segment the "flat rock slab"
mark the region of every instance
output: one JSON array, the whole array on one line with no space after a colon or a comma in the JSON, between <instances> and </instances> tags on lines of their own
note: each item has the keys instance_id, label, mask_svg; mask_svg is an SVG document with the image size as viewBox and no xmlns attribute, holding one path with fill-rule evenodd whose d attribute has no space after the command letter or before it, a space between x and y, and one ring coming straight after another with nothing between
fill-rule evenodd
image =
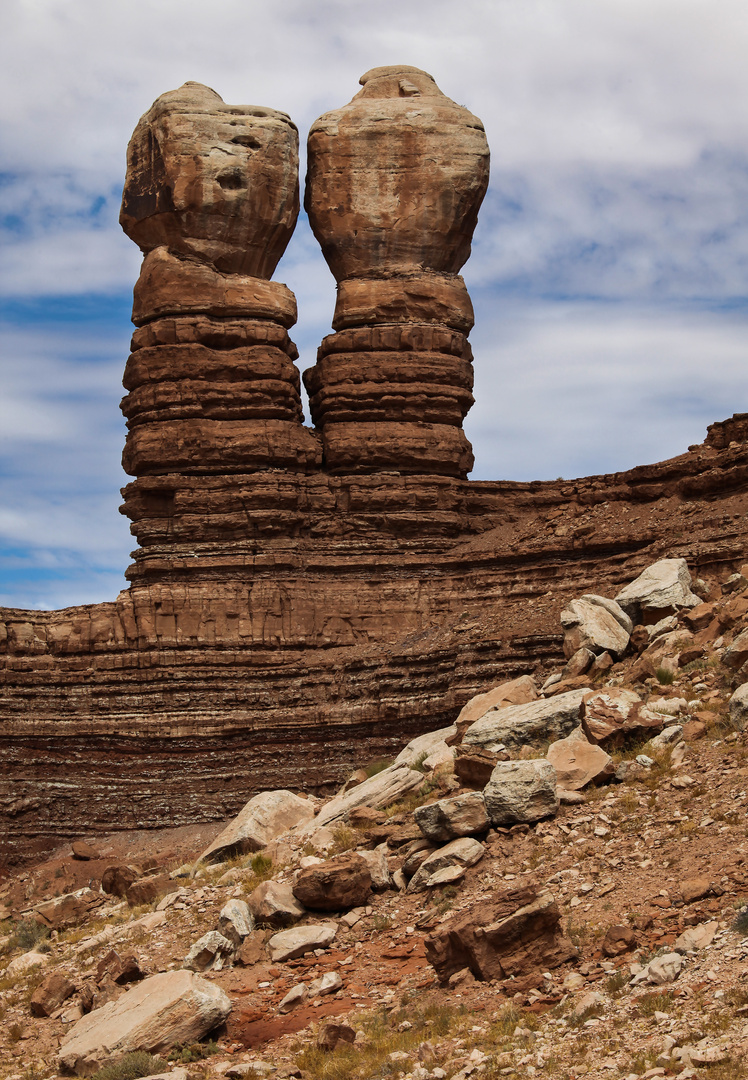
<instances>
[{"instance_id":1,"label":"flat rock slab","mask_svg":"<svg viewBox=\"0 0 748 1080\"><path fill-rule=\"evenodd\" d=\"M300 797L287 790L265 791L249 800L237 816L201 855L200 860L217 861L225 855L251 852L260 850L276 837L302 823L310 821L314 816L314 807L311 801Z\"/></svg>"},{"instance_id":2,"label":"flat rock slab","mask_svg":"<svg viewBox=\"0 0 748 1080\"><path fill-rule=\"evenodd\" d=\"M269 939L267 945L272 963L279 963L299 957L310 951L319 948L327 948L334 940L338 927L337 923L322 923L295 927L278 933Z\"/></svg>"},{"instance_id":3,"label":"flat rock slab","mask_svg":"<svg viewBox=\"0 0 748 1080\"><path fill-rule=\"evenodd\" d=\"M699 606L703 602L690 590L691 579L685 559L662 559L646 568L636 579L619 592L615 599L621 608L636 622L642 621L655 622L665 615L681 609Z\"/></svg>"},{"instance_id":4,"label":"flat rock slab","mask_svg":"<svg viewBox=\"0 0 748 1080\"><path fill-rule=\"evenodd\" d=\"M312 834L318 827L328 825L333 822L345 820L349 812L356 807L367 806L375 809L387 806L397 801L420 785L424 780L423 774L405 764L390 766L343 794L336 796L323 806L320 811L304 832Z\"/></svg>"},{"instance_id":5,"label":"flat rock slab","mask_svg":"<svg viewBox=\"0 0 748 1080\"><path fill-rule=\"evenodd\" d=\"M554 766L545 759L500 762L496 765L484 792L486 811L492 824L498 826L518 824L530 824L556 814L559 808L559 800L556 792L557 780Z\"/></svg>"},{"instance_id":6,"label":"flat rock slab","mask_svg":"<svg viewBox=\"0 0 748 1080\"><path fill-rule=\"evenodd\" d=\"M630 634L622 624L622 619L628 621L625 612L619 608L620 613L618 617L607 608L596 602L592 599L574 599L562 612L560 618L561 624L565 631L564 644L564 653L568 660L580 649L587 648L594 654L608 652L615 657L621 657L629 644ZM609 601L610 605L616 601Z\"/></svg>"},{"instance_id":7,"label":"flat rock slab","mask_svg":"<svg viewBox=\"0 0 748 1080\"><path fill-rule=\"evenodd\" d=\"M60 1068L84 1076L91 1075L111 1059L140 1049L156 1055L176 1045L189 1044L200 1039L225 1020L231 1009L230 999L220 988L192 972L179 970L155 975L144 980L117 999L90 1013L77 1022L59 1050Z\"/></svg>"},{"instance_id":8,"label":"flat rock slab","mask_svg":"<svg viewBox=\"0 0 748 1080\"><path fill-rule=\"evenodd\" d=\"M459 837L471 836L486 830L489 825L483 793L475 791L454 797L442 799L417 808L414 815L418 827L427 839L436 843L445 843Z\"/></svg>"},{"instance_id":9,"label":"flat rock slab","mask_svg":"<svg viewBox=\"0 0 748 1080\"><path fill-rule=\"evenodd\" d=\"M537 686L531 676L525 675L513 680L503 682L490 690L475 696L468 701L459 714L456 723L457 727L473 723L493 710L499 710L509 706L528 703L538 698Z\"/></svg>"},{"instance_id":10,"label":"flat rock slab","mask_svg":"<svg viewBox=\"0 0 748 1080\"><path fill-rule=\"evenodd\" d=\"M416 891L458 880L463 876L466 869L479 861L485 853L484 845L472 838L459 838L437 850L423 861L409 882L408 891Z\"/></svg>"},{"instance_id":11,"label":"flat rock slab","mask_svg":"<svg viewBox=\"0 0 748 1080\"><path fill-rule=\"evenodd\" d=\"M590 783L603 780L614 773L615 767L610 756L601 747L589 742L580 726L565 738L554 743L548 748L547 759L553 766L556 772L558 786L566 790L580 790Z\"/></svg>"},{"instance_id":12,"label":"flat rock slab","mask_svg":"<svg viewBox=\"0 0 748 1080\"><path fill-rule=\"evenodd\" d=\"M247 903L252 914L257 922L264 923L277 928L287 926L300 918L306 913L306 909L295 897L290 885L270 880L260 884L250 895Z\"/></svg>"},{"instance_id":13,"label":"flat rock slab","mask_svg":"<svg viewBox=\"0 0 748 1080\"><path fill-rule=\"evenodd\" d=\"M524 746L539 748L550 740L563 738L579 725L581 704L585 694L591 693L590 687L582 687L546 699L490 711L468 727L463 738L463 745L479 746L495 752L504 749L515 751Z\"/></svg>"}]
</instances>

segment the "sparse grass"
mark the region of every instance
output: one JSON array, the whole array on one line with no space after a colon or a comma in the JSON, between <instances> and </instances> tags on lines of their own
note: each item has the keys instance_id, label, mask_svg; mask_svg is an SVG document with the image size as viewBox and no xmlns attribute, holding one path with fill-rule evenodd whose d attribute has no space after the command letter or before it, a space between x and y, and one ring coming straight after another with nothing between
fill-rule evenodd
<instances>
[{"instance_id":1,"label":"sparse grass","mask_svg":"<svg viewBox=\"0 0 748 1080\"><path fill-rule=\"evenodd\" d=\"M361 834L347 825L340 823L333 830L333 843L329 850L332 855L340 854L356 848L361 840Z\"/></svg>"},{"instance_id":2,"label":"sparse grass","mask_svg":"<svg viewBox=\"0 0 748 1080\"><path fill-rule=\"evenodd\" d=\"M639 1016L650 1017L654 1016L654 1012L669 1012L673 1006L673 996L672 992L663 992L645 993L635 1001L636 1011Z\"/></svg>"},{"instance_id":3,"label":"sparse grass","mask_svg":"<svg viewBox=\"0 0 748 1080\"><path fill-rule=\"evenodd\" d=\"M748 907L745 907L738 912L731 928L736 932L741 934L743 937L748 936Z\"/></svg>"},{"instance_id":4,"label":"sparse grass","mask_svg":"<svg viewBox=\"0 0 748 1080\"><path fill-rule=\"evenodd\" d=\"M748 1075L746 1062L742 1059L729 1058L722 1062L713 1064L708 1067L708 1074L709 1080L742 1080Z\"/></svg>"},{"instance_id":5,"label":"sparse grass","mask_svg":"<svg viewBox=\"0 0 748 1080\"><path fill-rule=\"evenodd\" d=\"M617 997L629 983L629 977L625 969L620 969L616 973L610 976L605 983L605 989L611 997Z\"/></svg>"},{"instance_id":6,"label":"sparse grass","mask_svg":"<svg viewBox=\"0 0 748 1080\"><path fill-rule=\"evenodd\" d=\"M675 673L669 669L664 667L658 667L655 672L655 676L661 685L672 685L675 680Z\"/></svg>"},{"instance_id":7,"label":"sparse grass","mask_svg":"<svg viewBox=\"0 0 748 1080\"><path fill-rule=\"evenodd\" d=\"M411 766L413 770L423 773L425 773L424 763L429 755L429 751L422 751L415 759Z\"/></svg>"},{"instance_id":8,"label":"sparse grass","mask_svg":"<svg viewBox=\"0 0 748 1080\"><path fill-rule=\"evenodd\" d=\"M438 893L434 892L430 898L430 902L435 905L437 912L441 915L452 909L456 896L457 898L459 891L455 885L445 885Z\"/></svg>"},{"instance_id":9,"label":"sparse grass","mask_svg":"<svg viewBox=\"0 0 748 1080\"><path fill-rule=\"evenodd\" d=\"M137 1051L125 1055L117 1062L105 1066L93 1074L92 1080L135 1080L164 1071L169 1067L167 1062L144 1051Z\"/></svg>"},{"instance_id":10,"label":"sparse grass","mask_svg":"<svg viewBox=\"0 0 748 1080\"><path fill-rule=\"evenodd\" d=\"M192 1044L174 1047L169 1053L169 1061L181 1064L188 1064L204 1060L220 1052L217 1043L210 1039L208 1042L204 1043L197 1042Z\"/></svg>"},{"instance_id":11,"label":"sparse grass","mask_svg":"<svg viewBox=\"0 0 748 1080\"><path fill-rule=\"evenodd\" d=\"M360 1026L365 1038L363 1045L339 1044L333 1052L322 1051L314 1045L308 1046L297 1054L295 1063L308 1080L364 1080L389 1077L398 1071L389 1058L390 1053L401 1051L414 1054L422 1041L463 1032L473 1020L465 1009L430 1003L421 1009L409 1007L387 1014L383 1009L356 1019L356 1026ZM399 1025L406 1020L411 1025L406 1031L398 1031Z\"/></svg>"},{"instance_id":12,"label":"sparse grass","mask_svg":"<svg viewBox=\"0 0 748 1080\"><path fill-rule=\"evenodd\" d=\"M13 947L28 951L47 939L50 933L49 929L33 919L26 919L20 921L15 927L12 937L11 943Z\"/></svg>"},{"instance_id":13,"label":"sparse grass","mask_svg":"<svg viewBox=\"0 0 748 1080\"><path fill-rule=\"evenodd\" d=\"M367 778L370 778L383 771L391 765L392 761L388 759L382 759L372 762L363 768Z\"/></svg>"}]
</instances>

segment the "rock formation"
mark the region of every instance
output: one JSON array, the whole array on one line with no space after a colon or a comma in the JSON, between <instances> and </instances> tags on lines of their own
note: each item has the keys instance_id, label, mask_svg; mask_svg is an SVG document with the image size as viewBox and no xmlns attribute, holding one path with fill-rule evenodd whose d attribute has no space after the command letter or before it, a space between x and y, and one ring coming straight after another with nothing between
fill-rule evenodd
<instances>
[{"instance_id":1,"label":"rock formation","mask_svg":"<svg viewBox=\"0 0 748 1080\"><path fill-rule=\"evenodd\" d=\"M360 96L313 127L308 200L312 221L340 284L336 329L308 377L317 431L302 426L298 378L287 333L295 318L294 297L271 277L296 218L296 131L286 116L271 110L225 105L214 92L193 83L160 98L139 124L130 146L122 215L124 228L147 254L135 294L133 351L126 368L127 467L136 477L124 490L124 508L138 543L126 588L113 602L49 612L0 610L0 856L34 851L82 829L141 828L225 819L266 788L330 792L360 760L394 756L411 737L452 724L469 698L503 680L545 670L564 655L560 613L572 599L616 592L660 557L687 559L692 572L723 577L747 562L748 452L744 414L711 426L706 442L669 461L612 475L543 483L467 482L470 452L459 424L470 402L469 300L457 272L465 260L487 176L487 148L480 123L441 95L425 73L399 68L370 72ZM331 206L347 207L344 229L329 211ZM409 213L392 220L394 197Z\"/></svg>"},{"instance_id":2,"label":"rock formation","mask_svg":"<svg viewBox=\"0 0 748 1080\"><path fill-rule=\"evenodd\" d=\"M201 475L239 473L270 467L302 472L320 463L316 438L302 426L299 374L293 362L298 354L286 331L296 322L295 298L285 285L269 280L294 230L298 213L298 131L286 115L268 108L226 105L214 91L197 83L189 83L160 97L140 121L130 141L120 220L125 231L146 255L134 293L132 353L125 368L124 385L129 392L121 404L129 425L122 465L140 479L125 490L125 508L136 523L158 476L160 499L168 498L170 474L177 474L199 491Z\"/></svg>"},{"instance_id":3,"label":"rock formation","mask_svg":"<svg viewBox=\"0 0 748 1080\"><path fill-rule=\"evenodd\" d=\"M316 366L304 374L313 418L322 433L326 468L331 473L392 471L465 477L474 464L471 448L462 431L462 421L472 403L472 355L466 338L473 324L472 305L459 271L468 257L478 212L488 184L489 151L481 121L441 93L431 76L417 68L400 66L374 68L361 77L362 89L348 105L319 117L309 132L306 202L310 223L338 284L333 333L322 342Z\"/></svg>"}]
</instances>

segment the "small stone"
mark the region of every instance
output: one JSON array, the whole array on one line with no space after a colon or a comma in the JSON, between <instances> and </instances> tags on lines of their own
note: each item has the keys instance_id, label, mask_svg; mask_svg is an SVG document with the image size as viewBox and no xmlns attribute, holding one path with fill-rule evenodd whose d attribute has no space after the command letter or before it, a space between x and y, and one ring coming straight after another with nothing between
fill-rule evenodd
<instances>
[{"instance_id":1,"label":"small stone","mask_svg":"<svg viewBox=\"0 0 748 1080\"><path fill-rule=\"evenodd\" d=\"M299 983L290 989L278 1005L278 1010L283 1013L289 1012L305 1001L308 995L308 989L305 983Z\"/></svg>"}]
</instances>

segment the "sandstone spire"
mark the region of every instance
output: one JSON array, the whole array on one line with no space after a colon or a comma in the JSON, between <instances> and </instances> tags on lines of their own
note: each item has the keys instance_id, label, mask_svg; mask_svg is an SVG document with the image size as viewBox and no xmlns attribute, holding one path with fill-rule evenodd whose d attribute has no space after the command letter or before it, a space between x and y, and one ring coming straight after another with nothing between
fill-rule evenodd
<instances>
[{"instance_id":1,"label":"sandstone spire","mask_svg":"<svg viewBox=\"0 0 748 1080\"><path fill-rule=\"evenodd\" d=\"M471 240L488 181L489 153L482 122L442 94L430 74L403 65L373 69L361 77L362 89L348 105L321 116L310 129L305 204L315 234L339 286L333 326L337 333L323 339L316 366L304 373L314 420L323 433L325 467L332 472L369 472L381 470L466 476L474 460L462 427L462 421L472 403L472 355L466 337L473 324L472 305L459 271L469 255Z\"/></svg>"},{"instance_id":2,"label":"sandstone spire","mask_svg":"<svg viewBox=\"0 0 748 1080\"><path fill-rule=\"evenodd\" d=\"M121 404L130 428L122 461L127 472L140 477L249 472L270 467L304 471L315 467L319 459L316 438L302 426L299 376L293 362L298 354L286 331L296 320L296 299L285 285L269 280L292 234L298 214L298 134L286 114L262 107L228 105L210 88L192 82L161 96L140 120L129 144L120 222L146 256L134 291L133 320L137 326L123 382L129 392ZM142 485L139 481L126 488L126 512L138 520Z\"/></svg>"}]
</instances>

